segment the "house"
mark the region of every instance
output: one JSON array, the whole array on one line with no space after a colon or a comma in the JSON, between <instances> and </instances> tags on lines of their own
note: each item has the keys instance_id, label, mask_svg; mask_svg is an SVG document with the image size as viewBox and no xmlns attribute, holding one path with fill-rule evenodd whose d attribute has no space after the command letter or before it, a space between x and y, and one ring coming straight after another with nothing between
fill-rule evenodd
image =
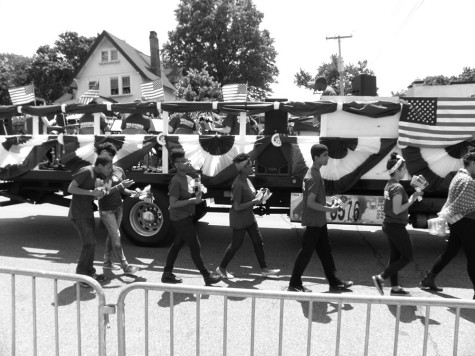
<instances>
[{"instance_id":1,"label":"house","mask_svg":"<svg viewBox=\"0 0 475 356\"><path fill-rule=\"evenodd\" d=\"M160 101L168 101L175 100L174 92L175 88L173 83L177 83L181 76L181 68L166 69L161 62L159 54L159 44L157 35L155 31L150 31L150 56L137 50L127 43L104 30L92 45L86 58L78 69L73 85L77 85L76 98L78 98L89 89L94 87L98 82L99 96L108 97L120 103L131 102L142 97L141 84L153 81L160 78L163 84L164 98Z\"/></svg>"},{"instance_id":2,"label":"house","mask_svg":"<svg viewBox=\"0 0 475 356\"><path fill-rule=\"evenodd\" d=\"M425 85L423 80L417 78L407 89L404 94L408 97L475 97L475 82L471 81L461 82L452 82L448 85Z\"/></svg>"}]
</instances>

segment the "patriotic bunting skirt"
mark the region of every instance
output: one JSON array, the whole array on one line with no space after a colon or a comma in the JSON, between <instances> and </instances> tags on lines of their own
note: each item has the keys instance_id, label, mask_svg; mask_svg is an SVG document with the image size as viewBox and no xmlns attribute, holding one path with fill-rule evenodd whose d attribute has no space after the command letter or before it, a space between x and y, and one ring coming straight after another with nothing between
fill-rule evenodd
<instances>
[{"instance_id":1,"label":"patriotic bunting skirt","mask_svg":"<svg viewBox=\"0 0 475 356\"><path fill-rule=\"evenodd\" d=\"M353 138L336 138L312 136L285 136L281 135L267 136L210 136L188 135L167 135L162 143L171 151L178 150L183 151L194 167L202 172L203 183L207 185L221 184L235 177L237 172L231 160L239 153L248 153L255 161L271 146L283 155L289 166L288 175L302 179L312 163L310 149L313 144L320 143L328 145L330 158L328 165L321 169L322 176L325 180L328 194L344 193L350 189L368 172L381 162L386 160L388 155L395 147L397 139L390 139L375 137ZM38 169L38 164L45 161L45 155L53 148L57 148L61 161L65 168L73 172L85 165L93 164L96 158L95 147L99 142L110 141L119 149L113 163L125 169L129 169L141 161L148 152L159 145L157 136L149 135L115 135L105 136L83 135L61 135L57 136L41 135L36 136L25 135L21 136L0 136L0 180L7 180L20 176L28 171ZM407 147L402 150L410 175L423 175L430 184L425 192L446 192L453 176L457 170L463 166L462 158L471 145L467 141L444 148L427 148Z\"/></svg>"}]
</instances>

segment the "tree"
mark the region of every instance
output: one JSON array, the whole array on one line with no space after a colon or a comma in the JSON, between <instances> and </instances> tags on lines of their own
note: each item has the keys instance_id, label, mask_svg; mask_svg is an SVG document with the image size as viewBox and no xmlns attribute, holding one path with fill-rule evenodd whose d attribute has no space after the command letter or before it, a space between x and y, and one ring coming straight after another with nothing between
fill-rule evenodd
<instances>
[{"instance_id":1,"label":"tree","mask_svg":"<svg viewBox=\"0 0 475 356\"><path fill-rule=\"evenodd\" d=\"M59 40L55 41L55 46L53 47L46 45L39 47L34 56L29 73L35 84L35 94L49 102L54 101L67 91L71 83L78 68L87 55L90 48L96 37L89 38L82 36L78 36L77 32L66 32L59 35Z\"/></svg>"},{"instance_id":2,"label":"tree","mask_svg":"<svg viewBox=\"0 0 475 356\"><path fill-rule=\"evenodd\" d=\"M256 99L262 99L266 94L271 93L270 84L274 82L279 72L275 64L276 52L273 46L274 41L267 30L259 30L259 26L263 18L263 13L259 12L251 0L181 0L175 13L178 24L176 30L168 32L169 41L164 44L162 55L164 62L167 66L178 66L186 68L204 69L221 84L240 83L248 83L249 96Z\"/></svg>"},{"instance_id":3,"label":"tree","mask_svg":"<svg viewBox=\"0 0 475 356\"><path fill-rule=\"evenodd\" d=\"M190 69L185 77L182 78L177 84L175 94L179 99L183 99L187 101L200 101L219 100L221 92L219 83L212 78L207 71L203 69L201 71L194 69Z\"/></svg>"},{"instance_id":4,"label":"tree","mask_svg":"<svg viewBox=\"0 0 475 356\"><path fill-rule=\"evenodd\" d=\"M14 54L2 53L0 56L0 105L11 105L10 95L7 89L30 84L32 79L28 77L28 68L31 66L32 58Z\"/></svg>"},{"instance_id":5,"label":"tree","mask_svg":"<svg viewBox=\"0 0 475 356\"><path fill-rule=\"evenodd\" d=\"M304 87L314 91L315 87L315 78L322 76L326 78L328 84L335 89L339 89L340 85L340 75L338 71L338 56L335 54L330 57L330 62L321 64L317 71L317 74L314 76L302 69L297 73L295 75L294 83L296 83L298 87ZM358 61L357 65L351 64L345 65L343 74L344 82L345 95L351 94L352 90L352 81L355 76L361 74L365 74L374 75L374 73L371 69L367 68L367 60Z\"/></svg>"}]
</instances>

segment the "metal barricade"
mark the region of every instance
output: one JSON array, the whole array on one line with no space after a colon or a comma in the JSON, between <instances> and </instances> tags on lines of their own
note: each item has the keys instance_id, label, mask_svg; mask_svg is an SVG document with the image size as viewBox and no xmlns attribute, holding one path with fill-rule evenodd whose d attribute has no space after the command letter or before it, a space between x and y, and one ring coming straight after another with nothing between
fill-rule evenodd
<instances>
[{"instance_id":1,"label":"metal barricade","mask_svg":"<svg viewBox=\"0 0 475 356\"><path fill-rule=\"evenodd\" d=\"M0 267L0 275L11 275L10 289L4 284L1 291L3 301L8 298L8 290L10 290L11 308L10 318L4 314L9 310L6 302L4 303L1 320L6 324L11 317L11 343L10 350L2 350L5 354L18 355L31 354L35 355L54 354L59 355L70 354L71 350L60 350L60 320L58 290L58 283L64 281L70 281L75 283L76 309L76 327L77 355L83 355L83 340L81 321L81 289L90 291L94 290L98 302L97 309L98 347L92 352L101 356L106 356L106 329L108 325L108 314L115 313L115 307L106 305L105 295L100 284L91 277L75 274L42 271L16 268ZM53 306L53 315L49 315L46 305L41 305L38 309L38 293L47 293L45 289L48 285L44 279L53 280L52 287L54 301ZM38 336L43 328L49 328L54 325L54 340L48 337ZM70 336L74 326L69 313L64 323L67 327L64 333ZM21 324L16 320L20 318L20 312L24 314L21 318L29 321L31 317L31 339L28 330L30 325ZM20 276L31 277L31 295L27 291L28 278L20 280ZM88 284L89 288L80 287L80 283ZM39 349L38 342L45 347ZM71 348L68 340L68 345L63 347ZM2 337L6 338L6 331ZM63 314L60 319L64 319ZM86 352L91 355L91 351ZM31 315L28 310L30 307ZM75 293L71 290L71 294Z\"/></svg>"},{"instance_id":2,"label":"metal barricade","mask_svg":"<svg viewBox=\"0 0 475 356\"><path fill-rule=\"evenodd\" d=\"M195 301L195 341L194 352L197 356L202 353L208 355L228 355L228 322L230 318L228 311L229 300L242 300L250 298L250 311L249 340L245 341L240 333L238 343L234 342L233 354L267 354L271 355L300 354L323 354L311 349L318 340L325 340L322 332L315 333L316 340L312 340L313 312L321 303L331 303L336 306L337 319L334 334L330 339L334 341L331 346L325 341L324 354L333 354L329 351L333 345L335 355L348 354L348 350L342 351L340 346L344 337L346 343L355 343L352 339L358 333L356 324L345 325L345 331L355 335L342 335L343 324L342 311L354 309L353 304L360 308L361 322L361 345L351 345L355 348L350 354L366 355L375 353L374 349L370 352L370 332L372 311L379 307L393 307L392 313L395 317L394 331L387 329L389 325L373 327L373 333L383 332L393 338L392 347L393 355L397 355L400 342L400 327L403 308L417 308L424 328L419 330L422 349L418 351L415 346L411 346L410 354L428 355L429 324L431 324L431 309L438 316L436 307L449 308L449 311L454 310L454 324L448 328L450 333L448 339L453 336L453 344L448 354L456 355L458 351L459 337L460 311L465 308L475 312L475 301L438 298L430 298L377 296L356 296L345 294L301 293L231 288L222 288L144 283L133 283L123 288L118 298L117 309L117 319L119 351L120 356L126 355L126 298L132 291L143 294L144 308L143 327L137 326L142 317L138 317L139 309L136 296L134 301L128 304L133 313L128 313L127 325L131 324L140 329L140 333L136 333L128 339L134 342L132 354L149 355L150 334L158 338L157 331L150 332L150 323L149 292L153 291L169 293L169 326L158 331L169 332L169 354L193 354L192 350L177 352L175 346L193 342L189 329L185 338L177 341L175 323L179 315L175 315L175 299L181 294L185 294L190 301ZM278 315L278 336L274 350L270 350L273 346L267 346L266 352L256 350L256 322L261 322L256 317L256 300L278 300L274 313ZM201 300L203 296L223 296L223 310L211 311L222 319L222 330L218 331L222 339L222 349L202 351L203 347L213 339L206 336L206 342L202 343L202 304ZM286 301L299 301L308 315L307 324L298 326L294 323L290 326L285 324L285 305ZM301 328L300 334L306 334L306 351L300 352L291 349L284 351L283 346L285 336L290 333L290 338L296 338L293 328ZM143 350L138 350L137 335L143 336ZM151 354L165 354L166 345L162 343L159 350ZM236 344L240 347L249 341L249 348L245 350L236 350ZM240 319L244 317L244 308L240 305L237 310ZM260 337L258 341L269 343L270 339ZM271 323L268 313L264 317L265 323ZM190 328L190 320L184 323L186 330ZM194 314L188 309L187 318ZM473 335L473 329L469 330L470 340ZM139 319L135 322L130 320L132 316ZM447 343L447 336L444 336L443 342ZM292 315L287 314L287 319L292 319ZM191 293L196 298L190 298ZM371 340L376 342L377 337Z\"/></svg>"}]
</instances>

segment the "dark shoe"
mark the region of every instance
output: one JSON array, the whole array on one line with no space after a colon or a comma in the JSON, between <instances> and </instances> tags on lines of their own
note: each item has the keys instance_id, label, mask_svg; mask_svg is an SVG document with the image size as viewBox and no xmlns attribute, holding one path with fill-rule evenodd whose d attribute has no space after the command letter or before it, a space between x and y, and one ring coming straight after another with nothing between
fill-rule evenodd
<instances>
[{"instance_id":1,"label":"dark shoe","mask_svg":"<svg viewBox=\"0 0 475 356\"><path fill-rule=\"evenodd\" d=\"M330 291L344 290L350 288L353 284L353 282L351 281L343 281L339 279L338 278L335 284L330 284Z\"/></svg>"},{"instance_id":2,"label":"dark shoe","mask_svg":"<svg viewBox=\"0 0 475 356\"><path fill-rule=\"evenodd\" d=\"M217 283L221 281L222 279L222 277L221 276L214 273L210 273L208 276L204 276L205 285L209 286Z\"/></svg>"},{"instance_id":3,"label":"dark shoe","mask_svg":"<svg viewBox=\"0 0 475 356\"><path fill-rule=\"evenodd\" d=\"M401 288L397 290L391 289L390 295L393 296L411 296L411 293L408 291L402 288Z\"/></svg>"},{"instance_id":4,"label":"dark shoe","mask_svg":"<svg viewBox=\"0 0 475 356\"><path fill-rule=\"evenodd\" d=\"M307 288L302 285L299 286L289 286L287 290L287 291L294 292L304 292L309 293L313 291Z\"/></svg>"},{"instance_id":5,"label":"dark shoe","mask_svg":"<svg viewBox=\"0 0 475 356\"><path fill-rule=\"evenodd\" d=\"M384 280L378 275L374 275L376 276L372 276L373 282L378 291L381 295L384 295L384 290L383 292L384 284Z\"/></svg>"},{"instance_id":6,"label":"dark shoe","mask_svg":"<svg viewBox=\"0 0 475 356\"><path fill-rule=\"evenodd\" d=\"M434 273L427 271L425 276L423 280L420 283L420 288L424 290L430 290L434 291L439 292L443 291L443 288L438 287L435 283L435 279L436 275Z\"/></svg>"},{"instance_id":7,"label":"dark shoe","mask_svg":"<svg viewBox=\"0 0 475 356\"><path fill-rule=\"evenodd\" d=\"M102 282L106 280L108 278L103 274L92 274L94 275L90 276L98 282Z\"/></svg>"},{"instance_id":8,"label":"dark shoe","mask_svg":"<svg viewBox=\"0 0 475 356\"><path fill-rule=\"evenodd\" d=\"M182 279L177 277L172 273L170 272L164 272L161 278L161 282L164 283L175 284L182 283Z\"/></svg>"}]
</instances>

